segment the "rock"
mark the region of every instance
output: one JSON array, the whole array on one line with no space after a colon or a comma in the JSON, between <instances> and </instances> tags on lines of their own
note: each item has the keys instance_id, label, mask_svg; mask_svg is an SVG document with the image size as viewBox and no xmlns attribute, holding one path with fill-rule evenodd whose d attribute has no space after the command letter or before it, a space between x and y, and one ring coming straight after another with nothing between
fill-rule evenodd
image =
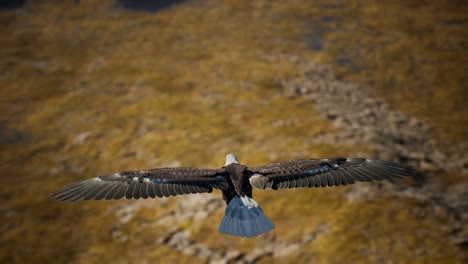
<instances>
[{"instance_id":1,"label":"rock","mask_svg":"<svg viewBox=\"0 0 468 264\"><path fill-rule=\"evenodd\" d=\"M433 163L422 160L419 164L420 169L423 171L436 171L437 169L437 168Z\"/></svg>"}]
</instances>

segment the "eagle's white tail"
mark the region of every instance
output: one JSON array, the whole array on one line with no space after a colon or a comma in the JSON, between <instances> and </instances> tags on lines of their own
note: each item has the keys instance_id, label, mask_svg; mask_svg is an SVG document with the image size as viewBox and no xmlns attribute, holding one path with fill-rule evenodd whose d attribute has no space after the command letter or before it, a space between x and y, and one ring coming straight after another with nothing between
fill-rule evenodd
<instances>
[{"instance_id":1,"label":"eagle's white tail","mask_svg":"<svg viewBox=\"0 0 468 264\"><path fill-rule=\"evenodd\" d=\"M219 228L219 232L242 237L252 237L269 231L275 228L274 224L271 221L264 213L258 204L252 199L246 196L242 197L234 197L229 203L225 211L225 215Z\"/></svg>"}]
</instances>

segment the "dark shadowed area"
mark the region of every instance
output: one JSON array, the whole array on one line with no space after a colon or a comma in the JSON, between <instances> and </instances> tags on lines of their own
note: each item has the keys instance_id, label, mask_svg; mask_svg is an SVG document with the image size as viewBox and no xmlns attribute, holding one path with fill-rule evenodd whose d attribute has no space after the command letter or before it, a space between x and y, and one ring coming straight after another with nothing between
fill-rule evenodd
<instances>
[{"instance_id":1,"label":"dark shadowed area","mask_svg":"<svg viewBox=\"0 0 468 264\"><path fill-rule=\"evenodd\" d=\"M377 263L468 263L468 228L468 162L466 154L468 150L468 49L468 6L462 1L377 1L355 0L331 1L240 1L236 0L166 1L114 1L31 0L27 1L1 1L0 8L0 167L2 171L0 190L0 263ZM52 201L47 194L73 182L118 171L178 166L217 168L223 166L226 153L236 153L241 163L252 166L299 158L362 157L388 160L412 166L418 170L417 178L391 182L359 183L350 186L291 189L278 191L254 190L253 196L277 228L265 234L248 239L219 234L218 229L226 207L218 190L210 194L184 195L170 198L66 203Z\"/></svg>"},{"instance_id":2,"label":"dark shadowed area","mask_svg":"<svg viewBox=\"0 0 468 264\"><path fill-rule=\"evenodd\" d=\"M119 0L119 3L125 8L137 10L142 10L152 12L160 11L160 10L171 6L175 4L182 3L185 1L183 0L154 0L150 1L146 0Z\"/></svg>"},{"instance_id":3,"label":"dark shadowed area","mask_svg":"<svg viewBox=\"0 0 468 264\"><path fill-rule=\"evenodd\" d=\"M4 0L0 1L0 9L9 9L18 8L22 6L25 2L25 0Z\"/></svg>"}]
</instances>

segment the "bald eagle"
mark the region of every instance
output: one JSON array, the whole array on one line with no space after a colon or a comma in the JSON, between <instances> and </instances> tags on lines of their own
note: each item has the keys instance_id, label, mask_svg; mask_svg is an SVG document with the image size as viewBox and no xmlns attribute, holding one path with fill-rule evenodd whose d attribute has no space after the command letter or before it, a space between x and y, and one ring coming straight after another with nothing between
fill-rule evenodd
<instances>
[{"instance_id":1,"label":"bald eagle","mask_svg":"<svg viewBox=\"0 0 468 264\"><path fill-rule=\"evenodd\" d=\"M413 168L392 162L372 159L354 158L299 159L254 167L242 166L234 154L227 154L225 166L219 169L192 168L188 167L174 168L159 168L147 170L126 171L97 177L77 182L49 194L57 200L74 202L80 200L106 200L126 198L142 199L197 193L210 193L214 189L220 189L223 194L223 198L227 205L224 217L219 228L219 232L236 236L251 237L265 233L275 228L256 201L252 199L252 186L261 189L271 189L275 190L289 188L317 187L336 186L352 184L356 181L380 181L386 179L402 178L402 176L412 176L416 172Z\"/></svg>"}]
</instances>

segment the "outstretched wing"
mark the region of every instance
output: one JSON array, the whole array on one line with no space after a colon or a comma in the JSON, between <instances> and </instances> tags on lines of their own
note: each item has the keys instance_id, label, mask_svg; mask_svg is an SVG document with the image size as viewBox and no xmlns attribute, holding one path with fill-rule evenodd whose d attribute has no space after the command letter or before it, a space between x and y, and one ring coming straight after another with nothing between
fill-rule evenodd
<instances>
[{"instance_id":1,"label":"outstretched wing","mask_svg":"<svg viewBox=\"0 0 468 264\"><path fill-rule=\"evenodd\" d=\"M160 168L156 169L141 171L128 171L107 175L97 177L77 182L64 187L50 194L57 200L66 201L88 200L92 199L97 200L102 200L119 199L125 197L129 199L164 197L194 193L207 193L212 192L213 188L219 189L223 189L227 188L228 184L225 177L227 174L225 170L221 169L179 168Z\"/></svg>"},{"instance_id":2,"label":"outstretched wing","mask_svg":"<svg viewBox=\"0 0 468 264\"><path fill-rule=\"evenodd\" d=\"M416 172L413 168L392 162L371 159L355 158L330 158L328 159L296 160L270 164L270 165L248 168L252 175L249 180L252 186L261 189L276 189L310 187L317 187L336 186L352 184L356 181L380 181L386 179L402 178L402 176L412 176Z\"/></svg>"}]
</instances>

